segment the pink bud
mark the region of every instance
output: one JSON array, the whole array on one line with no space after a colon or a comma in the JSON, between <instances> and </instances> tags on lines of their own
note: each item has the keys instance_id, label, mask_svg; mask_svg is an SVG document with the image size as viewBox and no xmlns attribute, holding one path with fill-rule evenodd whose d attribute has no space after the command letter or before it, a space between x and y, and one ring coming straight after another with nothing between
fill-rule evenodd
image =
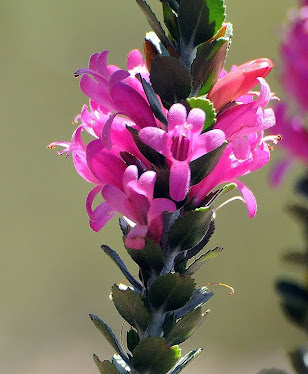
<instances>
[{"instance_id":1,"label":"pink bud","mask_svg":"<svg viewBox=\"0 0 308 374\"><path fill-rule=\"evenodd\" d=\"M245 94L259 83L257 78L267 76L273 67L273 63L270 59L264 58L250 61L239 66L234 70L230 72L220 79L217 82L208 94L208 99L213 102L216 110L218 111L226 104Z\"/></svg>"}]
</instances>

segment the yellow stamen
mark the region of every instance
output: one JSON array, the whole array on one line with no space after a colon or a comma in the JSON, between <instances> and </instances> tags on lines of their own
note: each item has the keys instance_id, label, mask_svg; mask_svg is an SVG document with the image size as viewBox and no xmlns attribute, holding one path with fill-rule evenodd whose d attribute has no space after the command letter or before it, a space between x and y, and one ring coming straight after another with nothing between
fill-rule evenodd
<instances>
[{"instance_id":1,"label":"yellow stamen","mask_svg":"<svg viewBox=\"0 0 308 374\"><path fill-rule=\"evenodd\" d=\"M201 286L217 285L222 286L223 286L231 290L232 291L228 293L228 296L230 296L234 294L235 292L234 288L224 283L219 282L216 282L212 283L207 283Z\"/></svg>"}]
</instances>

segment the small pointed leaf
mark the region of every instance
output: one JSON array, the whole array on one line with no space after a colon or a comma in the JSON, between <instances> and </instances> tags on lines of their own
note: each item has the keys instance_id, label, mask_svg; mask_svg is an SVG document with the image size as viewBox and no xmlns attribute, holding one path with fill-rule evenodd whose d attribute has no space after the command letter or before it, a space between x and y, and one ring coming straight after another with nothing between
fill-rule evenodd
<instances>
[{"instance_id":1,"label":"small pointed leaf","mask_svg":"<svg viewBox=\"0 0 308 374\"><path fill-rule=\"evenodd\" d=\"M192 275L199 270L209 261L218 255L224 249L221 247L216 247L216 248L208 250L198 258L188 267L184 273L184 275Z\"/></svg>"},{"instance_id":2,"label":"small pointed leaf","mask_svg":"<svg viewBox=\"0 0 308 374\"><path fill-rule=\"evenodd\" d=\"M125 248L134 261L143 269L150 273L154 271L158 273L163 269L164 261L160 246L152 240L147 238L146 241L145 247L141 250L132 249L127 247Z\"/></svg>"},{"instance_id":3,"label":"small pointed leaf","mask_svg":"<svg viewBox=\"0 0 308 374\"><path fill-rule=\"evenodd\" d=\"M152 29L157 35L165 47L171 44L165 33L160 23L157 19L150 7L145 0L136 0L137 3L145 15L149 24Z\"/></svg>"},{"instance_id":4,"label":"small pointed leaf","mask_svg":"<svg viewBox=\"0 0 308 374\"><path fill-rule=\"evenodd\" d=\"M178 374L195 358L202 352L203 348L199 348L192 351L187 354L178 361L174 368L173 367L169 374Z\"/></svg>"},{"instance_id":5,"label":"small pointed leaf","mask_svg":"<svg viewBox=\"0 0 308 374\"><path fill-rule=\"evenodd\" d=\"M119 374L118 370L116 369L114 365L107 360L101 361L100 361L98 357L94 354L93 357L94 361L97 366L98 370L99 370L100 374Z\"/></svg>"},{"instance_id":6,"label":"small pointed leaf","mask_svg":"<svg viewBox=\"0 0 308 374\"><path fill-rule=\"evenodd\" d=\"M132 285L135 288L140 291L144 290L143 289L143 286L134 278L128 270L122 259L120 257L117 252L112 249L109 246L105 245L101 245L102 249L106 252L105 253L109 255L118 266L126 278Z\"/></svg>"},{"instance_id":7,"label":"small pointed leaf","mask_svg":"<svg viewBox=\"0 0 308 374\"><path fill-rule=\"evenodd\" d=\"M188 99L187 100L191 108L199 108L203 110L206 114L206 117L203 129L203 132L212 129L212 128L216 121L216 112L213 103L209 100L204 97L200 97L196 98L197 97L193 97Z\"/></svg>"},{"instance_id":8,"label":"small pointed leaf","mask_svg":"<svg viewBox=\"0 0 308 374\"><path fill-rule=\"evenodd\" d=\"M209 241L211 238L215 230L215 222L213 218L210 223L209 228L206 235L205 236L198 244L188 251L186 252L185 259L186 261L197 255L204 247Z\"/></svg>"},{"instance_id":9,"label":"small pointed leaf","mask_svg":"<svg viewBox=\"0 0 308 374\"><path fill-rule=\"evenodd\" d=\"M202 314L202 308L200 307L193 310L187 314L181 319L180 319L166 337L166 344L171 346L176 344L180 344L189 338L201 325L205 320L206 314Z\"/></svg>"},{"instance_id":10,"label":"small pointed leaf","mask_svg":"<svg viewBox=\"0 0 308 374\"><path fill-rule=\"evenodd\" d=\"M222 156L228 143L224 142L221 146L202 156L195 160L190 163L191 175L191 185L195 185L202 181L205 178L212 172Z\"/></svg>"},{"instance_id":11,"label":"small pointed leaf","mask_svg":"<svg viewBox=\"0 0 308 374\"><path fill-rule=\"evenodd\" d=\"M224 37L220 37L204 44L192 63L191 72L193 78L192 83L192 95L198 96L207 94L217 81L225 63L227 53L232 35L232 25L229 23L222 27L226 29Z\"/></svg>"},{"instance_id":12,"label":"small pointed leaf","mask_svg":"<svg viewBox=\"0 0 308 374\"><path fill-rule=\"evenodd\" d=\"M134 352L133 351L138 343L139 343L139 338L138 333L133 329L129 329L131 330L127 331L127 347L130 352Z\"/></svg>"},{"instance_id":13,"label":"small pointed leaf","mask_svg":"<svg viewBox=\"0 0 308 374\"><path fill-rule=\"evenodd\" d=\"M156 56L153 61L151 66L150 79L154 90L160 97L164 105L168 109L172 105L186 99L190 95L191 87L191 78L189 72L185 68L181 61L174 57L168 56Z\"/></svg>"},{"instance_id":14,"label":"small pointed leaf","mask_svg":"<svg viewBox=\"0 0 308 374\"><path fill-rule=\"evenodd\" d=\"M92 321L97 328L103 335L111 346L112 346L115 351L121 355L123 354L123 351L115 335L109 326L102 320L97 316L93 314L89 315Z\"/></svg>"},{"instance_id":15,"label":"small pointed leaf","mask_svg":"<svg viewBox=\"0 0 308 374\"><path fill-rule=\"evenodd\" d=\"M163 2L162 4L163 6L163 10L164 22L172 38L177 42L179 41L179 37L180 37L177 19L176 15L170 6L167 2Z\"/></svg>"},{"instance_id":16,"label":"small pointed leaf","mask_svg":"<svg viewBox=\"0 0 308 374\"><path fill-rule=\"evenodd\" d=\"M149 291L149 300L153 307L157 309L161 308L165 311L171 311L183 307L190 299L194 291L195 283L193 279L189 276L181 276L177 273L169 273L161 276L156 279L152 285Z\"/></svg>"},{"instance_id":17,"label":"small pointed leaf","mask_svg":"<svg viewBox=\"0 0 308 374\"><path fill-rule=\"evenodd\" d=\"M181 351L178 346L170 347L166 346L164 338L150 337L140 342L136 347L133 353L132 363L134 367L137 371L141 373L154 374L164 374L174 366L176 362L180 357Z\"/></svg>"},{"instance_id":18,"label":"small pointed leaf","mask_svg":"<svg viewBox=\"0 0 308 374\"><path fill-rule=\"evenodd\" d=\"M193 211L186 212L175 221L169 232L168 238L170 247L175 251L179 252L189 250L200 242L206 235L209 228L210 223L212 219L213 211L209 208L199 208Z\"/></svg>"},{"instance_id":19,"label":"small pointed leaf","mask_svg":"<svg viewBox=\"0 0 308 374\"><path fill-rule=\"evenodd\" d=\"M203 305L206 302L212 297L214 293L208 291L207 287L202 286L195 289L193 295L187 304L175 311L175 318L181 318L194 309L198 307Z\"/></svg>"},{"instance_id":20,"label":"small pointed leaf","mask_svg":"<svg viewBox=\"0 0 308 374\"><path fill-rule=\"evenodd\" d=\"M112 298L115 305L117 309L120 314L130 325L134 327L138 330L141 329L143 332L146 329L150 318L148 310L146 308L141 296L129 288L121 290L115 283L112 288Z\"/></svg>"}]
</instances>

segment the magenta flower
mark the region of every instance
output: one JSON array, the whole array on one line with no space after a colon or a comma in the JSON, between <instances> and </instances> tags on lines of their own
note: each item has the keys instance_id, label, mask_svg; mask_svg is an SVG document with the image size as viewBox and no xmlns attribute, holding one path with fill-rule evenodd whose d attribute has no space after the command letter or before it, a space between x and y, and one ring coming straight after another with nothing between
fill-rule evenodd
<instances>
[{"instance_id":1,"label":"magenta flower","mask_svg":"<svg viewBox=\"0 0 308 374\"><path fill-rule=\"evenodd\" d=\"M128 166L123 174L120 188L112 184L107 184L102 191L102 195L109 206L115 211L120 213L129 219L133 224L133 226L126 236L125 243L128 247L136 249L142 249L145 244L145 237L150 238L159 243L160 242L163 226L162 213L165 211L172 212L176 210L176 204L167 198L153 198L156 175L155 171L148 171L144 173L138 178L138 168L134 165Z\"/></svg>"},{"instance_id":2,"label":"magenta flower","mask_svg":"<svg viewBox=\"0 0 308 374\"><path fill-rule=\"evenodd\" d=\"M304 112L308 112L308 47L308 2L307 1L302 1L301 8L294 12L288 28L285 33L280 52L282 60L281 65L281 80L286 92L295 99L300 109Z\"/></svg>"},{"instance_id":3,"label":"magenta flower","mask_svg":"<svg viewBox=\"0 0 308 374\"><path fill-rule=\"evenodd\" d=\"M287 117L287 104L280 102L274 107L276 118L276 125L274 129L276 133L280 134L282 138L279 144L284 150L286 153L285 157L277 162L272 169L270 177L270 182L272 186L277 186L282 182L288 171L295 163L297 159L299 160L308 166L308 132L303 125L303 120L299 117Z\"/></svg>"},{"instance_id":4,"label":"magenta flower","mask_svg":"<svg viewBox=\"0 0 308 374\"><path fill-rule=\"evenodd\" d=\"M229 144L220 160L212 172L202 181L197 185L192 187L189 196L195 206L198 206L212 189L223 183L235 183L241 193L246 204L249 216L251 218L255 215L257 208L256 200L250 189L244 184L237 179L264 166L269 161L270 153L268 146L262 136L255 134L247 135L251 151L249 157L244 160L237 158L234 153L232 144Z\"/></svg>"},{"instance_id":5,"label":"magenta flower","mask_svg":"<svg viewBox=\"0 0 308 374\"><path fill-rule=\"evenodd\" d=\"M218 129L209 131L201 134L205 119L205 113L200 109L196 108L191 110L188 115L185 107L181 104L174 104L170 109L168 115L168 131L153 127L147 127L140 130L139 136L142 141L160 153L165 156L170 170L170 177L169 181L170 197L176 201L182 201L186 196L188 192L190 181L190 170L189 163L194 160L222 145L225 140L225 136L224 132Z\"/></svg>"},{"instance_id":6,"label":"magenta flower","mask_svg":"<svg viewBox=\"0 0 308 374\"><path fill-rule=\"evenodd\" d=\"M218 114L216 123L214 128L224 131L227 139L232 142L234 155L239 159L244 159L249 158L251 150L247 135L263 131L275 125L275 116L273 110L269 108L264 109L265 107L272 98L271 92L269 86L263 78L257 78L261 86L261 90L259 94L256 93L240 97L238 100L245 100L242 103L237 101L237 105L231 106L230 110L228 106ZM257 95L257 99L253 100L254 95Z\"/></svg>"}]
</instances>

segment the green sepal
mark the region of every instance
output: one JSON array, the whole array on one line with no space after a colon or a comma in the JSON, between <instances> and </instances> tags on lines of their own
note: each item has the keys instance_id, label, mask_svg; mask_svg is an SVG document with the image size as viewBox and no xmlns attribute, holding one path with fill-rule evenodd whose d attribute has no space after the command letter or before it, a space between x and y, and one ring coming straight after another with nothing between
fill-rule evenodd
<instances>
[{"instance_id":1,"label":"green sepal","mask_svg":"<svg viewBox=\"0 0 308 374\"><path fill-rule=\"evenodd\" d=\"M141 268L145 270L150 273L154 272L159 273L162 269L164 265L164 261L160 245L151 239L147 238L145 246L142 250L138 250L126 247L127 252L131 257L139 266Z\"/></svg>"},{"instance_id":2,"label":"green sepal","mask_svg":"<svg viewBox=\"0 0 308 374\"><path fill-rule=\"evenodd\" d=\"M130 352L134 352L133 351L139 342L140 339L139 338L138 334L135 330L131 328L131 329L127 331L127 347Z\"/></svg>"},{"instance_id":3,"label":"green sepal","mask_svg":"<svg viewBox=\"0 0 308 374\"><path fill-rule=\"evenodd\" d=\"M161 56L157 55L154 59L151 65L150 80L154 90L160 97L164 106L168 109L174 104L186 99L189 97L191 90L191 76L179 59L169 56Z\"/></svg>"},{"instance_id":4,"label":"green sepal","mask_svg":"<svg viewBox=\"0 0 308 374\"><path fill-rule=\"evenodd\" d=\"M194 358L195 358L202 352L203 348L198 348L200 349L196 349L190 352L181 358L177 363L172 369L169 373L170 374L177 374L181 372L189 363L191 363Z\"/></svg>"},{"instance_id":5,"label":"green sepal","mask_svg":"<svg viewBox=\"0 0 308 374\"><path fill-rule=\"evenodd\" d=\"M136 0L137 3L145 15L149 24L152 29L156 34L161 41L164 46L166 47L171 44L165 33L160 23L153 12L150 7L145 0Z\"/></svg>"},{"instance_id":6,"label":"green sepal","mask_svg":"<svg viewBox=\"0 0 308 374\"><path fill-rule=\"evenodd\" d=\"M174 327L165 338L166 340L166 344L171 346L176 344L180 344L188 339L201 325L205 321L206 313L204 315L202 312L202 308L200 307L191 311L178 321Z\"/></svg>"},{"instance_id":7,"label":"green sepal","mask_svg":"<svg viewBox=\"0 0 308 374\"><path fill-rule=\"evenodd\" d=\"M190 181L191 186L199 183L205 178L213 171L223 154L228 144L226 140L221 146L202 156L193 161L189 164L191 172L191 183Z\"/></svg>"},{"instance_id":8,"label":"green sepal","mask_svg":"<svg viewBox=\"0 0 308 374\"><path fill-rule=\"evenodd\" d=\"M166 346L164 338L154 337L150 337L140 342L136 347L133 353L132 362L134 367L139 373L156 374L164 374L168 372L175 364L181 355L181 350L178 346L170 347Z\"/></svg>"},{"instance_id":9,"label":"green sepal","mask_svg":"<svg viewBox=\"0 0 308 374\"><path fill-rule=\"evenodd\" d=\"M115 336L115 335L109 326L102 320L97 316L93 314L89 314L90 317L92 321L97 328L103 335L116 352L121 355L123 352L121 348L120 344Z\"/></svg>"},{"instance_id":10,"label":"green sepal","mask_svg":"<svg viewBox=\"0 0 308 374\"><path fill-rule=\"evenodd\" d=\"M233 28L231 23L227 23L224 37L220 37L204 44L198 49L199 52L193 62L191 67L192 83L192 95L196 95L199 96L207 94L217 81L224 66L228 50L230 46Z\"/></svg>"},{"instance_id":11,"label":"green sepal","mask_svg":"<svg viewBox=\"0 0 308 374\"><path fill-rule=\"evenodd\" d=\"M191 108L198 108L202 109L205 113L206 117L202 132L212 129L212 128L216 121L216 112L213 103L209 100L204 97L193 97L186 100L189 104Z\"/></svg>"},{"instance_id":12,"label":"green sepal","mask_svg":"<svg viewBox=\"0 0 308 374\"><path fill-rule=\"evenodd\" d=\"M169 273L161 276L156 279L152 285L149 291L149 300L152 306L157 309L162 309L166 312L178 309L184 306L189 300L194 292L195 284L194 280L189 276L182 276L177 273Z\"/></svg>"},{"instance_id":13,"label":"green sepal","mask_svg":"<svg viewBox=\"0 0 308 374\"><path fill-rule=\"evenodd\" d=\"M122 317L132 326L139 330L145 331L148 325L150 317L149 313L147 309L141 296L129 288L121 290L115 283L112 288L112 298L115 306Z\"/></svg>"},{"instance_id":14,"label":"green sepal","mask_svg":"<svg viewBox=\"0 0 308 374\"><path fill-rule=\"evenodd\" d=\"M225 8L223 0L181 0L179 10L178 21L181 38L181 55L184 60L184 64L187 68L192 61L194 50L196 47L212 38L222 26L222 24L225 18Z\"/></svg>"},{"instance_id":15,"label":"green sepal","mask_svg":"<svg viewBox=\"0 0 308 374\"><path fill-rule=\"evenodd\" d=\"M192 275L199 270L209 261L217 256L223 249L222 247L217 247L213 249L211 249L207 251L196 259L186 270L184 273L184 275Z\"/></svg>"},{"instance_id":16,"label":"green sepal","mask_svg":"<svg viewBox=\"0 0 308 374\"><path fill-rule=\"evenodd\" d=\"M94 353L93 358L95 363L100 373L101 374L119 374L118 370L116 369L114 365L107 360L101 361L99 360L98 355L97 357Z\"/></svg>"},{"instance_id":17,"label":"green sepal","mask_svg":"<svg viewBox=\"0 0 308 374\"><path fill-rule=\"evenodd\" d=\"M176 15L170 6L167 2L162 2L163 12L164 22L172 38L178 43L179 39L180 35L178 26L177 17Z\"/></svg>"},{"instance_id":18,"label":"green sepal","mask_svg":"<svg viewBox=\"0 0 308 374\"><path fill-rule=\"evenodd\" d=\"M202 207L192 211L186 212L177 219L176 219L169 232L168 237L169 245L172 251L176 251L179 252L188 250L193 247L197 245L205 236L209 228L213 213L211 207Z\"/></svg>"}]
</instances>

